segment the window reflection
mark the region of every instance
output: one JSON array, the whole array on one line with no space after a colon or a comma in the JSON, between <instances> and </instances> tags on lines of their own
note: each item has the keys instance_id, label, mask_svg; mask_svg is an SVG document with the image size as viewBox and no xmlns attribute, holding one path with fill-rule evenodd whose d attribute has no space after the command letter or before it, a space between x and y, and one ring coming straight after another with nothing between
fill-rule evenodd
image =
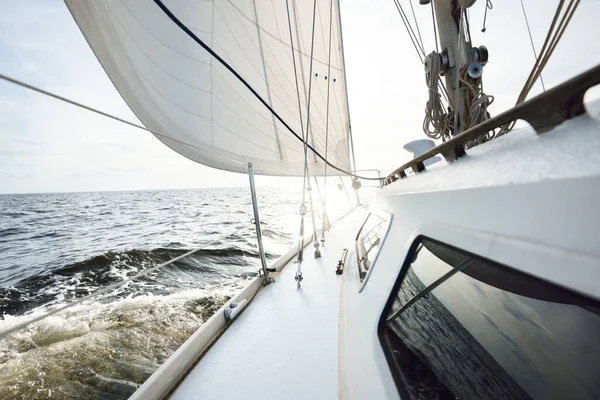
<instances>
[{"instance_id":1,"label":"window reflection","mask_svg":"<svg viewBox=\"0 0 600 400\"><path fill-rule=\"evenodd\" d=\"M597 372L600 366L600 343L596 338L600 331L600 318L596 312L596 304L541 281L442 245L425 241L405 275L391 305L383 315L386 319L467 257L474 259L467 268L453 275L425 296L421 297L393 319L383 325L382 340L392 367L401 382L402 388L411 398L511 399L588 398L600 398L600 379Z\"/></svg>"},{"instance_id":2,"label":"window reflection","mask_svg":"<svg viewBox=\"0 0 600 400\"><path fill-rule=\"evenodd\" d=\"M374 214L370 214L364 224L360 231L356 242L359 271L361 282L365 277L367 272L371 267L375 260L385 233L387 226L387 221L380 217Z\"/></svg>"}]
</instances>

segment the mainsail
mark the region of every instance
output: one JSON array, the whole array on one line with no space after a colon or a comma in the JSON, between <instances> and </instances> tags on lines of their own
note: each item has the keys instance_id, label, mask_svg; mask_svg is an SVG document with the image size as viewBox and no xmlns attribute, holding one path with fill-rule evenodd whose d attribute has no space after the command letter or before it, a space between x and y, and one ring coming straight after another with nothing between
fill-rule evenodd
<instances>
[{"instance_id":1,"label":"mainsail","mask_svg":"<svg viewBox=\"0 0 600 400\"><path fill-rule=\"evenodd\" d=\"M269 175L302 175L304 170L304 146L237 78L181 29L152 0L64 0L92 49L120 94L141 122L150 130L161 133L157 137L170 148L199 163L228 171L247 172L247 163L252 162L255 173ZM349 141L350 130L338 0L171 0L163 0L169 10L241 75L299 136L308 137L308 143L331 163L346 170L350 170ZM325 163L308 149L308 165L311 175L325 174Z\"/></svg>"}]
</instances>

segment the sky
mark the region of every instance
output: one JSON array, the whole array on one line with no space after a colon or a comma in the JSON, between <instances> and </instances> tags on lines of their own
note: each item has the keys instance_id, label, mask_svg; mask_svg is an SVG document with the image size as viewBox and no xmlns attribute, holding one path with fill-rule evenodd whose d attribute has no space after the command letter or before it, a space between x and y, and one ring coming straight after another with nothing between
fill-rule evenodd
<instances>
[{"instance_id":1,"label":"sky","mask_svg":"<svg viewBox=\"0 0 600 400\"><path fill-rule=\"evenodd\" d=\"M150 134L13 85L0 81L0 193L164 189L245 186L249 183L246 175L221 171L196 164L166 147ZM407 141L424 138L421 128L427 94L423 70L392 0L341 0L342 19L351 117L358 169L377 168L387 173L409 159L410 155L402 147ZM110 82L88 46L63 2L59 0L0 0L0 72L131 121L138 122ZM474 44L488 46L491 59L484 70L484 90L496 98L489 111L496 114L512 106L532 66L534 59L519 0L494 1L494 8L488 12L486 33L481 32L485 1L478 0L470 11L471 27ZM600 44L593 39L600 38L600 27L595 18L600 14L600 0L583 0L543 75L547 89L597 64L600 60ZM541 48L558 0L524 0L537 50ZM427 53L435 48L430 9L413 1ZM258 186L302 185L298 178L257 177ZM598 89L588 93L586 100L600 96ZM400 0L406 10L410 10L408 0ZM531 94L542 92L538 83Z\"/></svg>"}]
</instances>

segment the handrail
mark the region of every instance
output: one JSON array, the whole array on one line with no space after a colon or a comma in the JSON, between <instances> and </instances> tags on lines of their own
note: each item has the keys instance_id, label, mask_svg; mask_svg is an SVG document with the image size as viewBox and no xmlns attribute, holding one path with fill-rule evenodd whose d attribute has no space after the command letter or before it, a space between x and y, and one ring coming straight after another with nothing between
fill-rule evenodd
<instances>
[{"instance_id":1,"label":"handrail","mask_svg":"<svg viewBox=\"0 0 600 400\"><path fill-rule=\"evenodd\" d=\"M586 111L583 101L586 91L593 86L600 84L600 64L531 99L520 104L461 133L406 163L395 170L384 179L383 187L399 179L407 178L406 170L411 169L417 174L425 170L424 161L436 155L442 155L448 163L466 155L465 146L466 142L490 131L517 120L522 119L529 123L535 130L539 134L546 132L565 121L585 113Z\"/></svg>"}]
</instances>

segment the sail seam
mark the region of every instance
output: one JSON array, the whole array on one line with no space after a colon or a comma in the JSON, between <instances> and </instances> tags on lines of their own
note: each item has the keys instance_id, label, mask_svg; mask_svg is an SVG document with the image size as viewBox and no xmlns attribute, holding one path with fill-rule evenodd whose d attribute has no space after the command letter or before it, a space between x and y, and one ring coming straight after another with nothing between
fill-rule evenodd
<instances>
[{"instance_id":1,"label":"sail seam","mask_svg":"<svg viewBox=\"0 0 600 400\"><path fill-rule=\"evenodd\" d=\"M271 95L271 91L269 87L268 77L266 67L260 31L258 28L259 24L258 17L258 13L256 7L256 0L253 0L253 5L255 17L256 18L257 36L259 44L259 49L261 57L263 67L263 71L265 78L265 82L268 102L272 105ZM276 125L275 116L271 115L273 127L276 139L280 160L283 160L283 155L277 126Z\"/></svg>"},{"instance_id":2,"label":"sail seam","mask_svg":"<svg viewBox=\"0 0 600 400\"><path fill-rule=\"evenodd\" d=\"M158 37L153 34L152 31L148 30L142 22L138 18L135 14L128 6L129 2L125 1L123 3L130 14L147 33L157 41L165 47L182 56L191 60L204 64L210 65L210 62L205 61L197 59L179 51L167 44ZM213 35L209 32L199 31L205 34ZM155 8L150 7L153 9Z\"/></svg>"},{"instance_id":3,"label":"sail seam","mask_svg":"<svg viewBox=\"0 0 600 400\"><path fill-rule=\"evenodd\" d=\"M263 28L259 28L263 33L269 36L278 42L287 47L291 48L292 47L280 38L277 37L273 34L267 30ZM241 9L230 0L226 0L238 11L239 14L250 22L254 24L251 18L246 15ZM307 53L298 48L296 50L299 54L308 57L310 56ZM314 60L322 65L326 65L326 62L320 60L316 58ZM333 68L336 69L341 71L341 68Z\"/></svg>"},{"instance_id":4,"label":"sail seam","mask_svg":"<svg viewBox=\"0 0 600 400\"><path fill-rule=\"evenodd\" d=\"M208 46L176 17L164 4L161 0L153 0L174 23L190 37L214 57L238 79L270 112L274 114L277 118L294 137L303 142L304 141L279 115L252 87L243 77ZM338 171L351 176L367 180L381 180L378 178L362 177L328 162L314 147L306 143L313 153L325 162L329 164L330 167Z\"/></svg>"},{"instance_id":5,"label":"sail seam","mask_svg":"<svg viewBox=\"0 0 600 400\"><path fill-rule=\"evenodd\" d=\"M283 74L289 85L293 86L294 85L288 76L285 70L279 62L277 57L268 42L269 41L263 41L269 51L273 57L277 65ZM233 9L237 11L235 14L242 27L246 33L249 38L250 36L241 19L238 14L242 14L234 5ZM268 65L267 67L271 73L272 73L280 87L285 90L284 85L277 79L276 75L272 69ZM321 121L324 123L324 119L321 113L317 109L317 116L319 116ZM263 54L262 45L260 48L256 48L256 46L253 41L251 41L254 46L257 50ZM255 24L259 32L260 30L258 24ZM324 100L323 94L321 97ZM319 126L320 129L324 129L322 128ZM323 133L322 131L319 133Z\"/></svg>"}]
</instances>

